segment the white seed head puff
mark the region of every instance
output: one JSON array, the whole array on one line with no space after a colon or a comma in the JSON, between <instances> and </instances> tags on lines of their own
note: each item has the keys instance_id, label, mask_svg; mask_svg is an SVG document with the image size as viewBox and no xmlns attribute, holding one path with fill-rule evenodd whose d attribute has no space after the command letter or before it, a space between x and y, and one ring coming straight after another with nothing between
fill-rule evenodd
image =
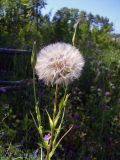
<instances>
[{"instance_id":1,"label":"white seed head puff","mask_svg":"<svg viewBox=\"0 0 120 160\"><path fill-rule=\"evenodd\" d=\"M63 83L67 84L74 80L75 79L79 78L79 77L81 74L82 69L84 65L84 60L78 49L77 49L73 46L69 44L63 43L58 43L60 42L53 44L51 44L41 50L38 54L37 58L36 67L35 65L36 72L40 80L42 80L47 84L59 84Z\"/></svg>"}]
</instances>

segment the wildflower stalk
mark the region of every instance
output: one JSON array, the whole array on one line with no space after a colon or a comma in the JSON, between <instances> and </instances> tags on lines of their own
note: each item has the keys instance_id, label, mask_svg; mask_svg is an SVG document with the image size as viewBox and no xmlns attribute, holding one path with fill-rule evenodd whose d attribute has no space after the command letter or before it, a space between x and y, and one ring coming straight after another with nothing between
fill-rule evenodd
<instances>
[{"instance_id":1,"label":"wildflower stalk","mask_svg":"<svg viewBox=\"0 0 120 160\"><path fill-rule=\"evenodd\" d=\"M58 91L58 86L56 83L55 96L54 103L53 116L53 127L51 129L51 137L49 146L47 150L47 155L46 160L50 160L50 151L53 149L51 148L55 146L53 146L53 141L55 129L54 120L55 122L56 110L57 105Z\"/></svg>"},{"instance_id":2,"label":"wildflower stalk","mask_svg":"<svg viewBox=\"0 0 120 160\"><path fill-rule=\"evenodd\" d=\"M73 126L70 127L63 135L59 140L58 137L62 129L63 121L64 121L65 109L69 96L70 95L66 93L66 88L65 91L64 95L61 99L59 103L58 100L58 86L62 84L66 85L70 82L79 77L84 64L84 60L78 49L74 48L77 26L79 22L77 22L73 36L72 42L73 46L68 44L62 43L58 43L50 45L47 47L41 50L39 54L38 55L37 62L36 64L35 44L33 45L33 49L32 53L31 62L33 70L33 87L34 91L35 109L37 119L36 121L32 114L32 116L36 126L40 135L41 141L40 148L43 149L42 148L46 149L46 160L51 160L52 156L54 155L55 151L61 142L64 137L70 132ZM47 84L56 85L54 103L52 116L46 111L48 118L50 127L49 136L48 138L43 137L43 127L41 123L41 117L37 100L36 96L35 81L35 69L40 80L42 80ZM54 51L57 47L58 49L58 54ZM42 154L42 150L41 150L41 154Z\"/></svg>"},{"instance_id":3,"label":"wildflower stalk","mask_svg":"<svg viewBox=\"0 0 120 160\"><path fill-rule=\"evenodd\" d=\"M63 120L64 120L65 108L64 109L62 115L61 121L56 133L56 134L53 141L53 146L57 145L56 144L56 141L60 132L61 128L62 128Z\"/></svg>"},{"instance_id":4,"label":"wildflower stalk","mask_svg":"<svg viewBox=\"0 0 120 160\"><path fill-rule=\"evenodd\" d=\"M34 97L35 105L37 102L36 93L35 80L35 71L36 57L36 42L34 42L33 47L31 59L31 63L33 72L33 85Z\"/></svg>"},{"instance_id":5,"label":"wildflower stalk","mask_svg":"<svg viewBox=\"0 0 120 160\"><path fill-rule=\"evenodd\" d=\"M47 148L47 153L46 160L51 160L52 156L54 155L55 151L64 137L65 137L72 128L72 126L58 141L57 139L61 131L63 122L64 121L65 109L69 96L66 91L68 90L65 87L65 92L63 97L60 101L59 104L57 103L58 97L58 86L56 86L55 94L54 105L55 107L53 111L53 124L51 128L51 137L48 149ZM59 125L57 125L58 123L59 121Z\"/></svg>"},{"instance_id":6,"label":"wildflower stalk","mask_svg":"<svg viewBox=\"0 0 120 160\"><path fill-rule=\"evenodd\" d=\"M35 69L33 67L33 85L34 95L34 99L36 105L37 102L36 94L35 81Z\"/></svg>"},{"instance_id":7,"label":"wildflower stalk","mask_svg":"<svg viewBox=\"0 0 120 160\"><path fill-rule=\"evenodd\" d=\"M35 110L37 118L37 123L32 113L31 114L34 121L36 127L40 135L41 140L43 143L44 145L44 142L42 130L41 121L41 117L38 105L36 93L35 78L35 72L36 58L36 42L34 42L33 47L31 59L32 70L33 72L33 88L34 96ZM40 145L41 147L40 146L41 149L41 160L42 160L42 144Z\"/></svg>"},{"instance_id":8,"label":"wildflower stalk","mask_svg":"<svg viewBox=\"0 0 120 160\"><path fill-rule=\"evenodd\" d=\"M58 137L61 130L64 118L65 112L65 108L64 106L62 114L61 121L55 135L53 142L53 146L57 145L56 144L56 141ZM61 106L62 106L60 102L59 107L58 116L59 114L58 118L61 114ZM65 88L65 92L63 98L64 99L65 99L67 90L67 88Z\"/></svg>"},{"instance_id":9,"label":"wildflower stalk","mask_svg":"<svg viewBox=\"0 0 120 160\"><path fill-rule=\"evenodd\" d=\"M58 91L58 84L56 84L55 96L54 105L53 117L53 121L54 121L56 114L56 109L57 103Z\"/></svg>"},{"instance_id":10,"label":"wildflower stalk","mask_svg":"<svg viewBox=\"0 0 120 160\"><path fill-rule=\"evenodd\" d=\"M73 35L72 42L73 46L75 46L75 41L77 28L79 23L79 20L75 25L74 29L75 28Z\"/></svg>"},{"instance_id":11,"label":"wildflower stalk","mask_svg":"<svg viewBox=\"0 0 120 160\"><path fill-rule=\"evenodd\" d=\"M40 148L41 150L41 157L40 155L41 159L39 160L42 160L43 155L42 150L42 144Z\"/></svg>"}]
</instances>

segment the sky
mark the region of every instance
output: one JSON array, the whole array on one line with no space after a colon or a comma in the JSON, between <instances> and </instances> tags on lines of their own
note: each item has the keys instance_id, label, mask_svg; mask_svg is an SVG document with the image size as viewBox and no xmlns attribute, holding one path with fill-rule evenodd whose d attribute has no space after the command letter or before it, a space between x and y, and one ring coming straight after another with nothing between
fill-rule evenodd
<instances>
[{"instance_id":1,"label":"sky","mask_svg":"<svg viewBox=\"0 0 120 160\"><path fill-rule=\"evenodd\" d=\"M53 15L57 10L63 8L61 7L76 8L80 10L80 11L83 10L87 12L88 13L92 12L90 13L97 15L95 14L100 14L98 15L106 17L110 19L110 22L113 22L115 31L115 33L120 33L120 0L46 0L47 4L45 8L42 12L45 14L51 11Z\"/></svg>"}]
</instances>

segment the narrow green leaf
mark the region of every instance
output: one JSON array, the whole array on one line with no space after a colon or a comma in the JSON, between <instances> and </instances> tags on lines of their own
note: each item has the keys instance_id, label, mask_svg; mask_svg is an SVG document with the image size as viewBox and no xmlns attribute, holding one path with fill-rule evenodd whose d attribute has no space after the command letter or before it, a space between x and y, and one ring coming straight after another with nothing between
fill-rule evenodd
<instances>
[{"instance_id":1,"label":"narrow green leaf","mask_svg":"<svg viewBox=\"0 0 120 160\"><path fill-rule=\"evenodd\" d=\"M54 126L53 124L53 121L50 116L47 110L46 111L48 116L50 127L52 130Z\"/></svg>"},{"instance_id":2,"label":"narrow green leaf","mask_svg":"<svg viewBox=\"0 0 120 160\"><path fill-rule=\"evenodd\" d=\"M45 140L44 142L44 138L42 143L37 143L41 149L41 145L44 149L48 149L49 146L47 142Z\"/></svg>"},{"instance_id":3,"label":"narrow green leaf","mask_svg":"<svg viewBox=\"0 0 120 160\"><path fill-rule=\"evenodd\" d=\"M35 109L37 117L38 124L40 127L41 123L41 117L39 108L38 103L38 101L35 106Z\"/></svg>"},{"instance_id":4,"label":"narrow green leaf","mask_svg":"<svg viewBox=\"0 0 120 160\"><path fill-rule=\"evenodd\" d=\"M30 113L32 117L36 127L37 129L38 127L37 123L31 111L30 112Z\"/></svg>"},{"instance_id":5,"label":"narrow green leaf","mask_svg":"<svg viewBox=\"0 0 120 160\"><path fill-rule=\"evenodd\" d=\"M66 133L65 131L65 133L60 139L57 143L57 144L54 145L52 151L50 153L50 157L52 157L53 156L55 151L60 144L60 143L65 136L70 132L73 127L73 124Z\"/></svg>"},{"instance_id":6,"label":"narrow green leaf","mask_svg":"<svg viewBox=\"0 0 120 160\"><path fill-rule=\"evenodd\" d=\"M68 99L70 95L71 94L67 94L64 100L63 108L64 107L67 105Z\"/></svg>"},{"instance_id":7,"label":"narrow green leaf","mask_svg":"<svg viewBox=\"0 0 120 160\"><path fill-rule=\"evenodd\" d=\"M63 107L64 99L64 95L61 100L60 99L59 107L60 111Z\"/></svg>"},{"instance_id":8,"label":"narrow green leaf","mask_svg":"<svg viewBox=\"0 0 120 160\"><path fill-rule=\"evenodd\" d=\"M64 108L67 104L68 99L70 95L71 94L66 94L68 95L64 95L59 104L59 108L60 110Z\"/></svg>"},{"instance_id":9,"label":"narrow green leaf","mask_svg":"<svg viewBox=\"0 0 120 160\"><path fill-rule=\"evenodd\" d=\"M60 109L56 116L54 120L54 126L55 128L57 124L61 114L61 110Z\"/></svg>"},{"instance_id":10,"label":"narrow green leaf","mask_svg":"<svg viewBox=\"0 0 120 160\"><path fill-rule=\"evenodd\" d=\"M42 126L38 126L38 128L37 128L40 135L40 136L44 135L42 133L42 129L43 127Z\"/></svg>"},{"instance_id":11,"label":"narrow green leaf","mask_svg":"<svg viewBox=\"0 0 120 160\"><path fill-rule=\"evenodd\" d=\"M53 141L53 149L56 144L56 141L59 135L62 128L62 126L64 118L65 112L65 107L62 114L62 116L61 121L58 128L57 128L54 140Z\"/></svg>"}]
</instances>

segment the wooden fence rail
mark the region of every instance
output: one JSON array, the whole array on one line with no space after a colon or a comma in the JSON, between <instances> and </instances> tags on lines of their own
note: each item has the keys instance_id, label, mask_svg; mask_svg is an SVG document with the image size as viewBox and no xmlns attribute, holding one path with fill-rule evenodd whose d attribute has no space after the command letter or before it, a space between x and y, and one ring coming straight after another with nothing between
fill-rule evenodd
<instances>
[{"instance_id":1,"label":"wooden fence rail","mask_svg":"<svg viewBox=\"0 0 120 160\"><path fill-rule=\"evenodd\" d=\"M33 83L32 80L32 79L21 80L17 81L5 81L1 79L0 80L0 94L5 93L11 91L16 91L22 89L23 89L29 86ZM24 54L29 56L31 55L31 51L18 49L1 48L0 48L0 55L6 55L4 54L12 55L16 54L19 55L23 54L24 56ZM1 75L0 78L2 78Z\"/></svg>"},{"instance_id":2,"label":"wooden fence rail","mask_svg":"<svg viewBox=\"0 0 120 160\"><path fill-rule=\"evenodd\" d=\"M19 49L15 49L5 48L0 48L0 54L19 54L17 55L22 54L31 54L31 51Z\"/></svg>"},{"instance_id":3,"label":"wooden fence rail","mask_svg":"<svg viewBox=\"0 0 120 160\"><path fill-rule=\"evenodd\" d=\"M30 85L34 82L30 81L24 84L22 84L22 83L18 85L14 85L4 86L0 87L0 94L3 93L9 92L12 91L16 91L22 89L24 89L30 86ZM15 83L15 82L14 81L14 83Z\"/></svg>"}]
</instances>

